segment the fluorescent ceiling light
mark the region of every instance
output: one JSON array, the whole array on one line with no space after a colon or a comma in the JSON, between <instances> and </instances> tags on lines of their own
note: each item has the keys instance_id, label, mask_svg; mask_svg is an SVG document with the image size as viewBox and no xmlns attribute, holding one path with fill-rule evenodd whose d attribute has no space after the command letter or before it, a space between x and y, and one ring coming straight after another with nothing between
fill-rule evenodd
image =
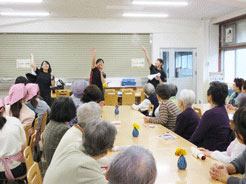
<instances>
[{"instance_id":1,"label":"fluorescent ceiling light","mask_svg":"<svg viewBox=\"0 0 246 184\"><path fill-rule=\"evenodd\" d=\"M123 16L126 17L141 17L139 18L143 17L158 18L165 18L169 16L166 14L159 14L145 13L124 13Z\"/></svg>"},{"instance_id":2,"label":"fluorescent ceiling light","mask_svg":"<svg viewBox=\"0 0 246 184\"><path fill-rule=\"evenodd\" d=\"M134 0L132 3L132 4L139 5L147 5L162 6L187 6L188 4L188 2L184 1L138 1Z\"/></svg>"},{"instance_id":3,"label":"fluorescent ceiling light","mask_svg":"<svg viewBox=\"0 0 246 184\"><path fill-rule=\"evenodd\" d=\"M0 0L0 3L18 3L16 4L21 3L41 3L44 1L42 0Z\"/></svg>"},{"instance_id":4,"label":"fluorescent ceiling light","mask_svg":"<svg viewBox=\"0 0 246 184\"><path fill-rule=\"evenodd\" d=\"M18 17L16 16L32 17L43 17L51 15L47 12L0 12L0 15L3 16L14 16Z\"/></svg>"}]
</instances>

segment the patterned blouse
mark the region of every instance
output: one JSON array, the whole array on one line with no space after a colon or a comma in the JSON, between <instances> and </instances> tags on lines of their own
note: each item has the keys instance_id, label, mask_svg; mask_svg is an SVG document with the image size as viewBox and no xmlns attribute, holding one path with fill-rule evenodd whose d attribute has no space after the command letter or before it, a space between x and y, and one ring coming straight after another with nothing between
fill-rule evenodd
<instances>
[{"instance_id":1,"label":"patterned blouse","mask_svg":"<svg viewBox=\"0 0 246 184\"><path fill-rule=\"evenodd\" d=\"M180 112L180 110L178 108L172 101L168 100L166 101L161 103L160 106L160 116L158 117L154 117L149 119L150 123L159 124L161 124L167 128L173 131L174 131L176 123L176 121L177 117Z\"/></svg>"}]
</instances>

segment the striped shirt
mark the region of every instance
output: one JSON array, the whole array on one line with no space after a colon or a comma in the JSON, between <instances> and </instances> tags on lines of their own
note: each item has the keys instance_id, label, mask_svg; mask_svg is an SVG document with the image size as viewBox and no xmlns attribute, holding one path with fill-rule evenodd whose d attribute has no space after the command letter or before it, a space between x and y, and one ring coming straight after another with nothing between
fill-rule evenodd
<instances>
[{"instance_id":1,"label":"striped shirt","mask_svg":"<svg viewBox=\"0 0 246 184\"><path fill-rule=\"evenodd\" d=\"M177 117L180 112L180 111L176 105L171 101L169 100L166 101L160 104L160 116L158 117L154 117L149 119L150 123L161 124L171 130L174 131L176 123L176 121Z\"/></svg>"}]
</instances>

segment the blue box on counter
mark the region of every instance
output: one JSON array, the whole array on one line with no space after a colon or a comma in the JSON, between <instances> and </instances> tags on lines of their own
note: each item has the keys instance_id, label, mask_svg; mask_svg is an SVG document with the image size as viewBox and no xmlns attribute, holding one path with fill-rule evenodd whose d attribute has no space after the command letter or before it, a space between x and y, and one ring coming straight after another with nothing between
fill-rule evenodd
<instances>
[{"instance_id":1,"label":"blue box on counter","mask_svg":"<svg viewBox=\"0 0 246 184\"><path fill-rule=\"evenodd\" d=\"M122 79L122 86L136 86L136 79Z\"/></svg>"}]
</instances>

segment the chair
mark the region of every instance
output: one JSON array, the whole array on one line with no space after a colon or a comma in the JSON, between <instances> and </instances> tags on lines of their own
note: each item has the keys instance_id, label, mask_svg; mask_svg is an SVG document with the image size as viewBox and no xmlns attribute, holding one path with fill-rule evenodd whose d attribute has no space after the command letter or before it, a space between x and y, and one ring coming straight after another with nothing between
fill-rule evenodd
<instances>
[{"instance_id":1,"label":"chair","mask_svg":"<svg viewBox=\"0 0 246 184\"><path fill-rule=\"evenodd\" d=\"M151 117L154 112L154 108L155 108L153 104L149 104L148 112L150 116L150 112L151 113Z\"/></svg>"},{"instance_id":2,"label":"chair","mask_svg":"<svg viewBox=\"0 0 246 184\"><path fill-rule=\"evenodd\" d=\"M46 125L48 113L47 112L43 114L42 120L40 128L40 134L42 134L44 132Z\"/></svg>"},{"instance_id":3,"label":"chair","mask_svg":"<svg viewBox=\"0 0 246 184\"><path fill-rule=\"evenodd\" d=\"M137 91L137 92L141 94L140 99L140 104L145 98L144 90L142 88L138 88Z\"/></svg>"},{"instance_id":4,"label":"chair","mask_svg":"<svg viewBox=\"0 0 246 184\"><path fill-rule=\"evenodd\" d=\"M37 130L38 123L39 121L39 117L37 117L34 122L34 128L33 126L34 131Z\"/></svg>"},{"instance_id":5,"label":"chair","mask_svg":"<svg viewBox=\"0 0 246 184\"><path fill-rule=\"evenodd\" d=\"M34 163L33 156L32 155L32 151L30 146L28 146L25 148L23 153L26 165L27 173L31 167Z\"/></svg>"},{"instance_id":6,"label":"chair","mask_svg":"<svg viewBox=\"0 0 246 184\"><path fill-rule=\"evenodd\" d=\"M201 119L202 115L202 112L200 108L194 107L193 106L193 110L198 113L198 114Z\"/></svg>"},{"instance_id":7,"label":"chair","mask_svg":"<svg viewBox=\"0 0 246 184\"><path fill-rule=\"evenodd\" d=\"M135 92L131 89L124 89L126 90L122 90L122 105L130 105L135 104Z\"/></svg>"},{"instance_id":8,"label":"chair","mask_svg":"<svg viewBox=\"0 0 246 184\"><path fill-rule=\"evenodd\" d=\"M118 105L118 92L114 90L110 90L112 89L108 90L105 90L104 96L105 100L103 101L105 101L105 105L108 106L114 106Z\"/></svg>"},{"instance_id":9,"label":"chair","mask_svg":"<svg viewBox=\"0 0 246 184\"><path fill-rule=\"evenodd\" d=\"M69 97L70 95L70 90L55 90L56 98L63 97Z\"/></svg>"},{"instance_id":10,"label":"chair","mask_svg":"<svg viewBox=\"0 0 246 184\"><path fill-rule=\"evenodd\" d=\"M29 129L31 128L30 124L29 126L24 126L24 130L26 135L26 141L27 145L29 145L29 141L30 137Z\"/></svg>"},{"instance_id":11,"label":"chair","mask_svg":"<svg viewBox=\"0 0 246 184\"><path fill-rule=\"evenodd\" d=\"M28 184L42 184L42 179L40 169L38 165L38 163L34 163L29 170L28 169L27 176Z\"/></svg>"},{"instance_id":12,"label":"chair","mask_svg":"<svg viewBox=\"0 0 246 184\"><path fill-rule=\"evenodd\" d=\"M37 131L36 129L34 133L31 137L30 144L31 151L33 152L34 150L35 143L37 135Z\"/></svg>"}]
</instances>

